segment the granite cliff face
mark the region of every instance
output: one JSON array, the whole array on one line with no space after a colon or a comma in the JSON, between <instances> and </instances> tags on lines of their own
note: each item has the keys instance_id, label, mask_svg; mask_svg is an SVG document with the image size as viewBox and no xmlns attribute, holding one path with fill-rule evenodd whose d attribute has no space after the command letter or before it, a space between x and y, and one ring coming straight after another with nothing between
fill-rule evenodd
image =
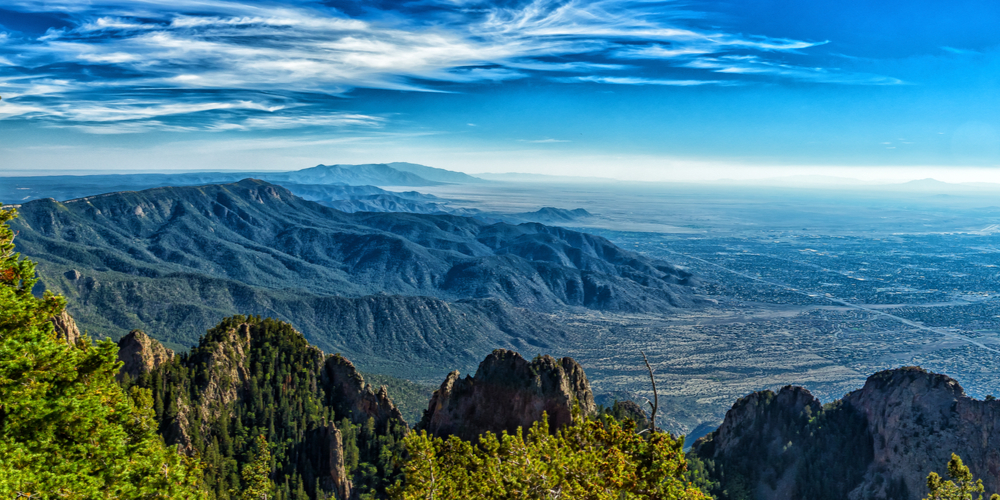
<instances>
[{"instance_id":1,"label":"granite cliff face","mask_svg":"<svg viewBox=\"0 0 1000 500\"><path fill-rule=\"evenodd\" d=\"M862 484L851 495L850 499L887 498L887 485L903 485L911 498L922 498L926 488L926 477L929 472L936 471L943 475L951 453L958 453L976 477L981 477L988 492L1000 492L1000 401L979 401L966 396L958 382L945 375L934 374L915 366L878 373L869 378L862 389L848 394L844 399L864 415L868 423L867 429L873 438L873 460Z\"/></svg>"},{"instance_id":2,"label":"granite cliff face","mask_svg":"<svg viewBox=\"0 0 1000 500\"><path fill-rule=\"evenodd\" d=\"M741 399L732 407L719 429L695 442L691 453L704 463L709 477L718 482L714 492L720 499L750 498L765 499L812 499L823 498L920 500L926 492L926 477L932 470L944 474L951 453L958 453L975 476L982 478L987 492L1000 491L1000 401L980 401L968 398L956 380L915 367L907 367L872 374L862 389L850 393L841 400L823 405L803 388L786 387L777 393L762 391Z\"/></svg>"},{"instance_id":3,"label":"granite cliff face","mask_svg":"<svg viewBox=\"0 0 1000 500\"><path fill-rule=\"evenodd\" d=\"M418 427L438 436L455 435L463 439L472 440L487 431L498 433L505 430L512 433L519 427L526 429L546 412L550 429L554 430L563 425L572 422L573 405L578 403L583 414L593 414L596 410L593 395L582 367L572 359L567 357L558 360L550 356L541 356L529 362L513 351L497 349L481 363L474 377L461 378L458 371L450 373L433 396Z\"/></svg>"}]
</instances>

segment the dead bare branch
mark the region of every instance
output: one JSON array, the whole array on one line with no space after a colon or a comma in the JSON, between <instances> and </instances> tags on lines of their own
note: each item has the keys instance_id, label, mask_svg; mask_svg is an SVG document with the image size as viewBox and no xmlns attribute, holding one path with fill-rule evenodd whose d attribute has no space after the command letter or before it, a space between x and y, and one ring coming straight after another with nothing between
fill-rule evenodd
<instances>
[{"instance_id":1,"label":"dead bare branch","mask_svg":"<svg viewBox=\"0 0 1000 500\"><path fill-rule=\"evenodd\" d=\"M655 419L658 408L658 396L653 371L644 352L640 351L648 370L654 395L654 402L652 403L647 402L651 407L651 415L649 421L649 431L652 433L656 431Z\"/></svg>"}]
</instances>

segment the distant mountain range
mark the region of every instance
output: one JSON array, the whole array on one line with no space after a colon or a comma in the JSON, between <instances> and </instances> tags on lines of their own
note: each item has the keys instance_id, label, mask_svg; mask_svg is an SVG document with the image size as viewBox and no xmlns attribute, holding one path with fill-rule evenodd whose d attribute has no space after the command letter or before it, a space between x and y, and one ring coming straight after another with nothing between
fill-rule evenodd
<instances>
[{"instance_id":1,"label":"distant mountain range","mask_svg":"<svg viewBox=\"0 0 1000 500\"><path fill-rule=\"evenodd\" d=\"M400 170L386 164L364 164L360 165L322 165L297 171L285 173L271 173L255 174L254 177L278 183L285 182L292 182L298 184L336 184L390 186L429 186L442 184L442 182L431 180L405 170ZM422 167L431 171L440 170L429 167Z\"/></svg>"},{"instance_id":2,"label":"distant mountain range","mask_svg":"<svg viewBox=\"0 0 1000 500\"><path fill-rule=\"evenodd\" d=\"M375 188L375 186L402 186L415 187L440 185L446 183L484 183L489 182L463 173L408 163L339 165L323 165L291 172L206 172L165 174L61 175L57 176L3 177L0 186L0 202L14 204L44 198L66 200L119 191L134 191L158 187L203 185L235 182L245 178L255 178L281 184L296 194L317 201L336 201L353 198L352 194L402 196L398 194ZM363 186L367 188L364 193L351 193L343 186ZM319 186L342 186L336 195L330 191Z\"/></svg>"},{"instance_id":3,"label":"distant mountain range","mask_svg":"<svg viewBox=\"0 0 1000 500\"><path fill-rule=\"evenodd\" d=\"M535 223L512 225L456 216L395 213L344 213L293 195L288 189L249 178L234 184L166 188L114 193L67 201L37 200L21 205L21 217L14 221L20 252L38 262L45 286L70 298L70 310L84 328L118 337L132 329L141 329L179 349L193 344L199 335L227 314L245 313L275 316L292 323L324 351L350 353L354 359L396 363L402 371L417 361L470 362L496 347L544 346L560 335L560 327L531 311L555 311L571 307L628 312L663 312L700 303L692 288L694 276L669 264L618 248L604 238Z\"/></svg>"}]
</instances>

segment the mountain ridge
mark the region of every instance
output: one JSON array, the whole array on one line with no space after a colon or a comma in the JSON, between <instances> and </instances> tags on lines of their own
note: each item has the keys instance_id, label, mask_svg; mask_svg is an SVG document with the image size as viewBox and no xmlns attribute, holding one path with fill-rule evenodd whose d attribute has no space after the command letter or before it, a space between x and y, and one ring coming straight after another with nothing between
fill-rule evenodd
<instances>
[{"instance_id":1,"label":"mountain ridge","mask_svg":"<svg viewBox=\"0 0 1000 500\"><path fill-rule=\"evenodd\" d=\"M603 238L539 224L490 223L451 215L366 213L348 214L296 197L282 187L255 179L232 184L165 188L100 195L67 201L39 200L21 205L21 217L15 221L21 252L38 262L45 285L69 298L69 308L84 328L118 337L134 329L143 330L181 351L222 318L239 312L273 316L292 322L323 350L340 351L364 362L381 358L408 375L441 361L464 367L495 347L519 348L548 345L566 331L544 315L571 307L607 311L668 311L701 303L693 290L697 277L671 265L618 248ZM407 338L433 340L411 346L421 356L403 355L401 349L378 351L376 339L389 339L402 346Z\"/></svg>"},{"instance_id":2,"label":"mountain ridge","mask_svg":"<svg viewBox=\"0 0 1000 500\"><path fill-rule=\"evenodd\" d=\"M468 184L480 184L489 183L490 181L463 173L417 164L405 162L392 162L386 164L397 170L414 174L428 180L447 183Z\"/></svg>"}]
</instances>

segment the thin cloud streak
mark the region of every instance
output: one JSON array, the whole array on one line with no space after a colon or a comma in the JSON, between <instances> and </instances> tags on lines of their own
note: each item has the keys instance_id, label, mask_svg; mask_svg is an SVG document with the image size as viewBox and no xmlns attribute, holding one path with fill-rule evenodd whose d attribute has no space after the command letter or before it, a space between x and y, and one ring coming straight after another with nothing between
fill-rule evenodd
<instances>
[{"instance_id":1,"label":"thin cloud streak","mask_svg":"<svg viewBox=\"0 0 1000 500\"><path fill-rule=\"evenodd\" d=\"M703 58L684 63L685 67L710 70L717 73L741 75L762 75L775 76L789 79L822 83L830 83L852 85L897 85L905 83L899 79L877 75L847 72L843 72L833 68L811 67L804 67L764 60L757 56L724 56L716 58Z\"/></svg>"},{"instance_id":2,"label":"thin cloud streak","mask_svg":"<svg viewBox=\"0 0 1000 500\"><path fill-rule=\"evenodd\" d=\"M585 77L576 77L575 81L607 84L630 85L649 85L672 86L688 86L711 85L731 85L735 82L730 82L718 80L680 80L656 79L633 77L605 77L587 76Z\"/></svg>"}]
</instances>

